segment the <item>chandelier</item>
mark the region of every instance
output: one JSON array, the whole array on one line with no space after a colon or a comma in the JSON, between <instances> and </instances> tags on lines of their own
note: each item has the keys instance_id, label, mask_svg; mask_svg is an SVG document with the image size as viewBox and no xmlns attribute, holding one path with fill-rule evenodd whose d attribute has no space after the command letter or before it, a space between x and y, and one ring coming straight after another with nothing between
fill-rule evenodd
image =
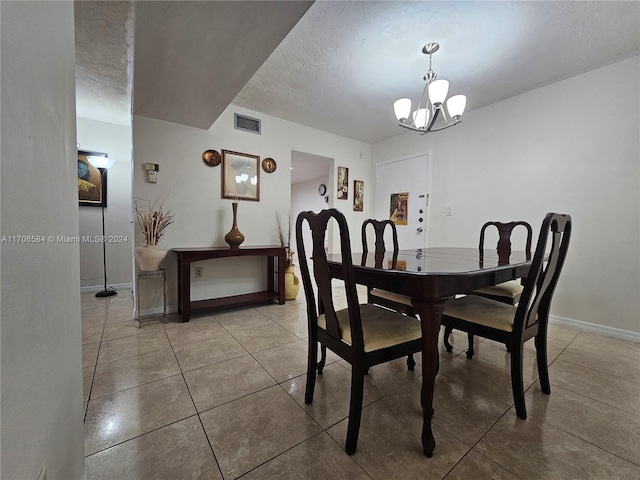
<instances>
[{"instance_id":1,"label":"chandelier","mask_svg":"<svg viewBox=\"0 0 640 480\"><path fill-rule=\"evenodd\" d=\"M446 112L443 105L448 93L449 81L442 79L436 79L437 75L432 69L432 54L439 50L439 43L429 43L423 47L422 52L429 55L429 69L423 78L426 83L423 92L416 109L412 113L412 101L408 98L398 99L394 104L394 110L400 126L423 134L443 130L461 122L461 118L466 106L466 95L456 95L449 98L446 102ZM446 126L435 129L433 127L441 112Z\"/></svg>"}]
</instances>

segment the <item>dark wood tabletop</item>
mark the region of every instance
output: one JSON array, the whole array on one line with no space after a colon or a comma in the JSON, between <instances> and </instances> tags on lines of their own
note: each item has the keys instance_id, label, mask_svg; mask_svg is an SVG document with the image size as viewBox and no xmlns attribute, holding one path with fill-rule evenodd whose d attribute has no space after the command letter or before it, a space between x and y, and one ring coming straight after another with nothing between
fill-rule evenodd
<instances>
[{"instance_id":1,"label":"dark wood tabletop","mask_svg":"<svg viewBox=\"0 0 640 480\"><path fill-rule=\"evenodd\" d=\"M433 413L433 394L438 365L438 336L441 318L446 300L456 295L526 276L531 265L531 259L523 252L512 252L508 260L499 260L496 250L480 251L476 248L455 248L444 247L413 250L400 250L395 256L392 251L376 257L375 251L367 254L352 253L356 283L399 293L412 297L412 304L421 321L423 345L422 365L423 379L421 398L423 417L422 446L425 456L431 457L435 448L435 440L432 433L431 420ZM336 278L341 278L341 254L328 255L331 274Z\"/></svg>"}]
</instances>

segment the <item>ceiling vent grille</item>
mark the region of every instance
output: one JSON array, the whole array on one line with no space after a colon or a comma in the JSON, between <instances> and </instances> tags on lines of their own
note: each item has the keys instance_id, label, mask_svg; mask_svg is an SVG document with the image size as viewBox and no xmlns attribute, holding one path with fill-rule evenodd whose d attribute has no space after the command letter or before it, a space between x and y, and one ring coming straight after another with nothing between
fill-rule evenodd
<instances>
[{"instance_id":1,"label":"ceiling vent grille","mask_svg":"<svg viewBox=\"0 0 640 480\"><path fill-rule=\"evenodd\" d=\"M262 120L235 113L234 116L234 128L240 130L257 134L261 135L261 121Z\"/></svg>"}]
</instances>

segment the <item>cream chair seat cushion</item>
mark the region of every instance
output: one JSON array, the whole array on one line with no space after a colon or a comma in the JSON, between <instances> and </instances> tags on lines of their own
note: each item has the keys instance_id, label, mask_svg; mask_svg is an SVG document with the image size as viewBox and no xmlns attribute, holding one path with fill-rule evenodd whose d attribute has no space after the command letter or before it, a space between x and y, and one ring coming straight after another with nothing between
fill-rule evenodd
<instances>
[{"instance_id":1,"label":"cream chair seat cushion","mask_svg":"<svg viewBox=\"0 0 640 480\"><path fill-rule=\"evenodd\" d=\"M407 316L370 304L361 304L360 306L365 352L370 352L421 338L421 329L420 322L415 318ZM348 308L336 312L340 326L341 340L350 345L352 344ZM321 328L326 329L326 319L324 314L318 317L318 324Z\"/></svg>"},{"instance_id":2,"label":"cream chair seat cushion","mask_svg":"<svg viewBox=\"0 0 640 480\"><path fill-rule=\"evenodd\" d=\"M509 281L494 286L488 287L483 288L475 290L474 293L479 293L489 295L505 297L510 298L514 298L521 294L524 288L520 282L516 281Z\"/></svg>"},{"instance_id":3,"label":"cream chair seat cushion","mask_svg":"<svg viewBox=\"0 0 640 480\"><path fill-rule=\"evenodd\" d=\"M411 298L407 296L384 290L375 288L370 291L371 296L373 296L381 298L412 307Z\"/></svg>"},{"instance_id":4,"label":"cream chair seat cushion","mask_svg":"<svg viewBox=\"0 0 640 480\"><path fill-rule=\"evenodd\" d=\"M508 332L513 331L514 320L517 307L482 297L473 295L467 295L467 296L449 301L445 303L444 315L461 319L473 323L478 324Z\"/></svg>"}]
</instances>

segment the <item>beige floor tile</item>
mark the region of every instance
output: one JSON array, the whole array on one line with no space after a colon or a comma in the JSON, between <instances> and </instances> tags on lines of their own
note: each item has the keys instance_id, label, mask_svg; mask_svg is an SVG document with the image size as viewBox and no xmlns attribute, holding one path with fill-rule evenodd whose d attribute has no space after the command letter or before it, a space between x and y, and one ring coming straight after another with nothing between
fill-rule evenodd
<instances>
[{"instance_id":1,"label":"beige floor tile","mask_svg":"<svg viewBox=\"0 0 640 480\"><path fill-rule=\"evenodd\" d=\"M620 458L553 426L530 417L526 420L522 420L513 415L505 415L476 446L476 450L509 471L517 473L518 477L524 480L535 479L545 480L552 479L574 480L628 479L639 479L640 467Z\"/></svg>"},{"instance_id":2,"label":"beige floor tile","mask_svg":"<svg viewBox=\"0 0 640 480\"><path fill-rule=\"evenodd\" d=\"M500 466L474 450L470 450L458 463L451 472L447 474L444 480L459 480L480 479L503 480L518 480L518 478Z\"/></svg>"},{"instance_id":3,"label":"beige floor tile","mask_svg":"<svg viewBox=\"0 0 640 480\"><path fill-rule=\"evenodd\" d=\"M213 365L186 372L184 376L198 412L202 412L261 390L276 384L273 378L258 364L254 358L247 354L247 355Z\"/></svg>"},{"instance_id":4,"label":"beige floor tile","mask_svg":"<svg viewBox=\"0 0 640 480\"><path fill-rule=\"evenodd\" d=\"M159 331L163 331L163 324L159 321L152 323L150 322L144 323L146 319L143 319L143 323L142 328L138 328L136 321L132 319L131 321L114 323L107 323L102 340L111 340L129 336L139 335Z\"/></svg>"},{"instance_id":5,"label":"beige floor tile","mask_svg":"<svg viewBox=\"0 0 640 480\"><path fill-rule=\"evenodd\" d=\"M162 331L155 331L133 336L119 338L102 342L98 358L98 364L110 362L159 350L170 350L170 346L166 334Z\"/></svg>"},{"instance_id":6,"label":"beige floor tile","mask_svg":"<svg viewBox=\"0 0 640 480\"><path fill-rule=\"evenodd\" d=\"M335 479L370 480L370 478L357 464L336 442L323 432L309 439L245 475L241 480L261 480L268 479L291 480L320 480Z\"/></svg>"},{"instance_id":7,"label":"beige floor tile","mask_svg":"<svg viewBox=\"0 0 640 480\"><path fill-rule=\"evenodd\" d=\"M322 375L317 375L313 401L310 405L304 403L306 384L306 374L295 378L281 385L297 403L304 408L309 415L325 429L337 423L348 416L349 412L351 380L351 373L336 362L330 365L326 366ZM374 386L365 381L363 405L368 405L382 397L384 393Z\"/></svg>"},{"instance_id":8,"label":"beige floor tile","mask_svg":"<svg viewBox=\"0 0 640 480\"><path fill-rule=\"evenodd\" d=\"M385 397L363 409L357 449L352 457L372 478L389 479L430 478L442 478L464 455L470 448L436 426L432 427L437 446L431 459L424 456L421 443L422 415L412 409L389 397ZM331 437L343 447L346 439L347 421L346 419L327 431Z\"/></svg>"},{"instance_id":9,"label":"beige floor tile","mask_svg":"<svg viewBox=\"0 0 640 480\"><path fill-rule=\"evenodd\" d=\"M234 338L250 353L254 353L271 348L300 340L299 338L277 324L270 321L271 325L263 326L248 330L243 330L233 334Z\"/></svg>"},{"instance_id":10,"label":"beige floor tile","mask_svg":"<svg viewBox=\"0 0 640 480\"><path fill-rule=\"evenodd\" d=\"M181 346L193 344L191 343L206 339L219 337L221 335L228 334L224 328L211 316L193 318L188 322L183 323L181 322L171 328L166 328L166 334L174 348Z\"/></svg>"},{"instance_id":11,"label":"beige floor tile","mask_svg":"<svg viewBox=\"0 0 640 480\"><path fill-rule=\"evenodd\" d=\"M255 353L253 356L262 366L277 382L281 383L306 373L308 353L308 341L300 340L295 342L290 343ZM327 364L333 363L334 359L328 357ZM320 352L317 357L320 358Z\"/></svg>"},{"instance_id":12,"label":"beige floor tile","mask_svg":"<svg viewBox=\"0 0 640 480\"><path fill-rule=\"evenodd\" d=\"M557 386L564 388L573 392L618 408L636 415L640 415L640 384L619 379L596 371L592 369L560 360L556 360L549 368L550 382L552 387Z\"/></svg>"},{"instance_id":13,"label":"beige floor tile","mask_svg":"<svg viewBox=\"0 0 640 480\"><path fill-rule=\"evenodd\" d=\"M464 383L466 387L479 391L492 398L506 404L513 405L513 396L511 386L511 376L509 366L505 365L501 366L490 362L486 362L475 358L471 360L466 359L466 355L461 355L454 358L449 362L445 363L441 363L440 368L439 375L447 376L456 381ZM523 374L523 382L525 391L535 380L525 371Z\"/></svg>"},{"instance_id":14,"label":"beige floor tile","mask_svg":"<svg viewBox=\"0 0 640 480\"><path fill-rule=\"evenodd\" d=\"M107 363L97 364L91 395L91 399L96 398L155 381L164 378L179 374L180 370L174 354L170 349L164 349L124 358Z\"/></svg>"},{"instance_id":15,"label":"beige floor tile","mask_svg":"<svg viewBox=\"0 0 640 480\"><path fill-rule=\"evenodd\" d=\"M195 341L174 346L174 350L180 366L181 370L185 372L221 362L247 354L247 351L228 333L224 329L220 329L219 335L211 337L205 337L205 339L200 341Z\"/></svg>"},{"instance_id":16,"label":"beige floor tile","mask_svg":"<svg viewBox=\"0 0 640 480\"><path fill-rule=\"evenodd\" d=\"M580 334L580 330L573 328L560 325L549 322L548 326L548 330L547 334L548 338L553 338L559 340L570 342L572 341Z\"/></svg>"},{"instance_id":17,"label":"beige floor tile","mask_svg":"<svg viewBox=\"0 0 640 480\"><path fill-rule=\"evenodd\" d=\"M95 365L97 361L98 354L100 347L100 341L95 343L85 344L82 345L82 368L87 367Z\"/></svg>"},{"instance_id":18,"label":"beige floor tile","mask_svg":"<svg viewBox=\"0 0 640 480\"><path fill-rule=\"evenodd\" d=\"M85 455L89 455L183 419L194 415L196 411L182 376L178 375L88 401L89 402L85 424Z\"/></svg>"},{"instance_id":19,"label":"beige floor tile","mask_svg":"<svg viewBox=\"0 0 640 480\"><path fill-rule=\"evenodd\" d=\"M233 310L214 314L214 318L230 333L233 334L244 331L271 325L273 325L273 322L258 311L252 308L242 308L244 309Z\"/></svg>"},{"instance_id":20,"label":"beige floor tile","mask_svg":"<svg viewBox=\"0 0 640 480\"><path fill-rule=\"evenodd\" d=\"M236 478L320 432L320 428L278 385L204 412L200 415L203 424L225 479Z\"/></svg>"},{"instance_id":21,"label":"beige floor tile","mask_svg":"<svg viewBox=\"0 0 640 480\"><path fill-rule=\"evenodd\" d=\"M125 308L121 308L117 310L112 310L112 308L109 309L109 313L107 317L107 323L116 323L130 321L133 319L133 308L128 306Z\"/></svg>"},{"instance_id":22,"label":"beige floor tile","mask_svg":"<svg viewBox=\"0 0 640 480\"><path fill-rule=\"evenodd\" d=\"M83 401L88 401L93 381L94 374L95 370L95 366L91 366L83 368Z\"/></svg>"},{"instance_id":23,"label":"beige floor tile","mask_svg":"<svg viewBox=\"0 0 640 480\"><path fill-rule=\"evenodd\" d=\"M590 332L581 332L572 343L572 346L579 347L587 347L611 353L616 355L620 354L626 357L631 358L635 357L636 360L640 360L640 343L636 343L629 341L602 335Z\"/></svg>"},{"instance_id":24,"label":"beige floor tile","mask_svg":"<svg viewBox=\"0 0 640 480\"><path fill-rule=\"evenodd\" d=\"M199 419L193 416L89 456L86 459L86 477L91 480L156 479L170 480L196 478L211 480L222 479L220 472Z\"/></svg>"},{"instance_id":25,"label":"beige floor tile","mask_svg":"<svg viewBox=\"0 0 640 480\"><path fill-rule=\"evenodd\" d=\"M91 325L85 325L83 324L81 328L82 332L82 344L84 344L99 342L102 340L103 332L105 329L104 322L97 322Z\"/></svg>"},{"instance_id":26,"label":"beige floor tile","mask_svg":"<svg viewBox=\"0 0 640 480\"><path fill-rule=\"evenodd\" d=\"M465 385L445 376L438 376L435 387L433 405L434 410L433 423L438 426L469 446L473 446L511 406L493 399L474 389L467 389ZM420 378L401 388L391 396L401 402L418 414L422 412L420 400L421 396L422 379Z\"/></svg>"},{"instance_id":27,"label":"beige floor tile","mask_svg":"<svg viewBox=\"0 0 640 480\"><path fill-rule=\"evenodd\" d=\"M528 413L537 420L543 421L592 444L640 466L640 416L631 414L619 409L558 387L553 387L550 395L543 394L538 386L534 386L526 394Z\"/></svg>"},{"instance_id":28,"label":"beige floor tile","mask_svg":"<svg viewBox=\"0 0 640 480\"><path fill-rule=\"evenodd\" d=\"M599 372L622 379L640 383L640 350L634 350L630 348L620 348L617 352L613 349L602 348L597 348L590 345L583 345L578 343L579 337L559 356L561 360L590 368Z\"/></svg>"}]
</instances>

